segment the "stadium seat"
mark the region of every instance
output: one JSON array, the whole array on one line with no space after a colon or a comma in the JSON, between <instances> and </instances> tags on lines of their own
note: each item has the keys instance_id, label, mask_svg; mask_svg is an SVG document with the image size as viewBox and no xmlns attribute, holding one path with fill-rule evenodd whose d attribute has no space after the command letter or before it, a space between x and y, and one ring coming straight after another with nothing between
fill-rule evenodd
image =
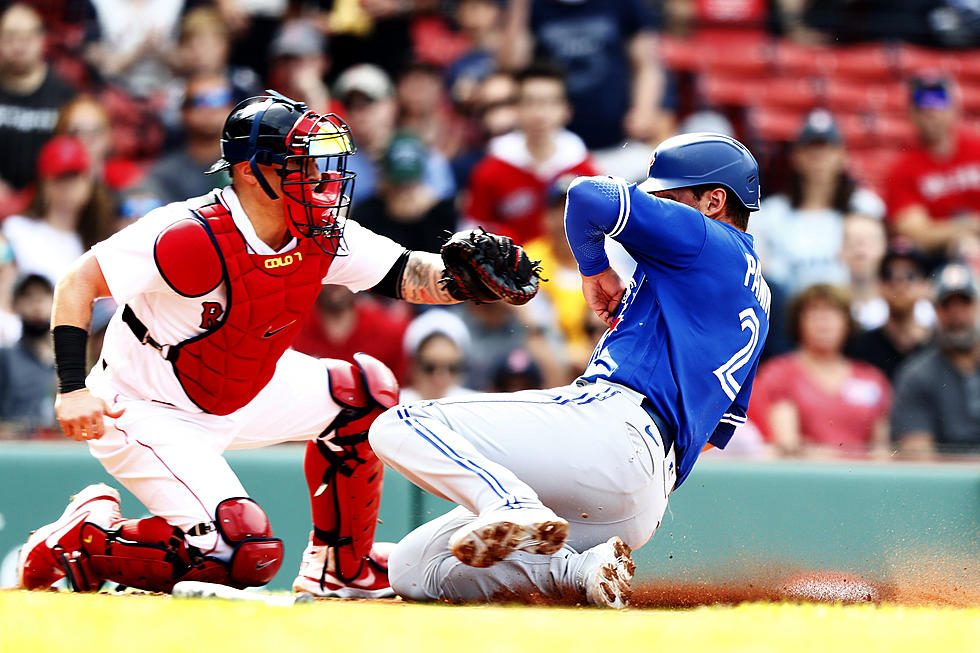
<instances>
[{"instance_id":1,"label":"stadium seat","mask_svg":"<svg viewBox=\"0 0 980 653\"><path fill-rule=\"evenodd\" d=\"M882 194L887 180L887 175L891 165L900 153L898 149L891 147L873 147L869 148L851 150L848 154L848 166L851 173L858 182Z\"/></svg>"},{"instance_id":2,"label":"stadium seat","mask_svg":"<svg viewBox=\"0 0 980 653\"><path fill-rule=\"evenodd\" d=\"M907 91L904 83L896 81L876 84L835 77L827 80L823 88L824 98L829 109L836 113L870 112L874 113L903 114L907 106Z\"/></svg>"},{"instance_id":3,"label":"stadium seat","mask_svg":"<svg viewBox=\"0 0 980 653\"><path fill-rule=\"evenodd\" d=\"M786 142L791 141L799 130L806 111L783 108L778 108L766 105L760 105L752 108L748 115L748 124L755 137L764 141Z\"/></svg>"},{"instance_id":4,"label":"stadium seat","mask_svg":"<svg viewBox=\"0 0 980 653\"><path fill-rule=\"evenodd\" d=\"M836 67L837 51L829 47L800 45L784 40L780 40L774 49L773 56L776 69L781 76L788 77L825 76L831 74Z\"/></svg>"},{"instance_id":5,"label":"stadium seat","mask_svg":"<svg viewBox=\"0 0 980 653\"><path fill-rule=\"evenodd\" d=\"M883 81L895 75L894 55L890 47L880 43L845 47L837 50L834 60L835 65L832 74L837 78L844 78L854 80L866 80Z\"/></svg>"}]
</instances>

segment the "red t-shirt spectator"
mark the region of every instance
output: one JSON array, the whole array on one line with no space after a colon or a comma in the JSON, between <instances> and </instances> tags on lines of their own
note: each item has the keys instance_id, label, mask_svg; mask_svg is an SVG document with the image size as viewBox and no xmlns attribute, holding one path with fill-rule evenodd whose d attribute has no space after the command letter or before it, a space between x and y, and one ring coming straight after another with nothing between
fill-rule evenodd
<instances>
[{"instance_id":1,"label":"red t-shirt spectator","mask_svg":"<svg viewBox=\"0 0 980 653\"><path fill-rule=\"evenodd\" d=\"M526 243L541 235L544 229L543 220L548 190L556 179L563 175L598 175L593 161L581 139L566 129L556 133L554 154L543 164L537 164L528 151L524 135L517 131L492 139L488 147L488 155L477 164L471 176L468 204L465 213L466 218L476 225L483 226L487 231L511 236L517 243Z\"/></svg>"},{"instance_id":2,"label":"red t-shirt spectator","mask_svg":"<svg viewBox=\"0 0 980 653\"><path fill-rule=\"evenodd\" d=\"M957 134L953 154L947 159L942 159L920 146L908 151L896 161L887 177L888 183L886 198L889 204L889 214L893 218L901 211L909 206L922 205L932 219L947 219L968 213L980 213L980 134L961 129Z\"/></svg>"},{"instance_id":3,"label":"red t-shirt spectator","mask_svg":"<svg viewBox=\"0 0 980 653\"><path fill-rule=\"evenodd\" d=\"M891 390L888 380L877 368L862 362L850 361L850 374L837 393L832 393L810 376L795 352L773 358L762 365L754 382L749 415L769 440L773 439L768 418L770 407L782 401L790 401L798 413L800 432L803 444L827 445L847 449L866 449L871 443L876 422L889 414L891 400Z\"/></svg>"},{"instance_id":4,"label":"red t-shirt spectator","mask_svg":"<svg viewBox=\"0 0 980 653\"><path fill-rule=\"evenodd\" d=\"M302 353L319 358L328 358L352 361L354 353L364 352L380 360L392 370L400 382L404 382L406 373L406 358L402 344L404 334L410 320L407 314L401 311L389 310L374 301L360 298L354 303L355 321L354 326L346 337L338 340L329 339L322 325L323 318L315 306L309 313L301 330L294 341L292 348Z\"/></svg>"}]
</instances>

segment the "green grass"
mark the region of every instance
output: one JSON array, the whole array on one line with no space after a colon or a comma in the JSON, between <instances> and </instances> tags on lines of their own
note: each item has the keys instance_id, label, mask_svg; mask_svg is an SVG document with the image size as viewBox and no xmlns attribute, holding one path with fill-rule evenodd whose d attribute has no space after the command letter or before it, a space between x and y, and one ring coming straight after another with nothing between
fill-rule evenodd
<instances>
[{"instance_id":1,"label":"green grass","mask_svg":"<svg viewBox=\"0 0 980 653\"><path fill-rule=\"evenodd\" d=\"M619 612L582 608L423 605L394 602L320 601L287 609L255 603L132 595L81 595L15 591L0 591L0 652L94 651L114 653L252 651L321 651L335 653L366 651L381 653L450 651L464 653L484 651L587 651L621 653L632 651L738 651L794 653L852 651L925 652L977 651L980 631L980 609L774 604L755 603L732 607L717 606L675 611L633 609Z\"/></svg>"}]
</instances>

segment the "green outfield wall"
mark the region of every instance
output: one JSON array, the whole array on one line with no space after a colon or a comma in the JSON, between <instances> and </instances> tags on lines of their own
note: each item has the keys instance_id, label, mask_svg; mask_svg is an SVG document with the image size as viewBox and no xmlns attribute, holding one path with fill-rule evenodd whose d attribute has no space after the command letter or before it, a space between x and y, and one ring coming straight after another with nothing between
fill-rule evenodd
<instances>
[{"instance_id":1,"label":"green outfield wall","mask_svg":"<svg viewBox=\"0 0 980 653\"><path fill-rule=\"evenodd\" d=\"M950 584L976 582L980 575L980 465L888 463L785 463L714 459L700 462L683 487L672 496L667 513L656 536L636 554L639 579L681 583L714 583L732 581L794 569L815 569L851 572L882 582L941 567ZM120 487L89 454L85 446L68 443L0 443L0 586L13 585L16 551L31 529L58 518L72 492L99 480ZM309 531L308 502L302 471L302 446L283 445L256 450L228 452L227 458L249 492L268 512L276 534L286 541L286 561L271 587L287 588L295 573ZM395 473L387 472L377 535L380 540L395 540L419 524L446 511L450 504L420 491ZM122 508L125 516L144 516L143 507L124 490Z\"/></svg>"}]
</instances>

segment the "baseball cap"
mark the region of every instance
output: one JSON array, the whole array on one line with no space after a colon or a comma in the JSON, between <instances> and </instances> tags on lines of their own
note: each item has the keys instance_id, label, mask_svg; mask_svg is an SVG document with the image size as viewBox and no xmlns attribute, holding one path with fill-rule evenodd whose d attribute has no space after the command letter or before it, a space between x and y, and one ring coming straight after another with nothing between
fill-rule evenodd
<instances>
[{"instance_id":1,"label":"baseball cap","mask_svg":"<svg viewBox=\"0 0 980 653\"><path fill-rule=\"evenodd\" d=\"M910 80L910 98L913 105L919 108L927 108L942 109L949 108L952 104L952 98L948 79L940 75L929 74L913 76Z\"/></svg>"},{"instance_id":2,"label":"baseball cap","mask_svg":"<svg viewBox=\"0 0 980 653\"><path fill-rule=\"evenodd\" d=\"M269 54L270 58L289 56L302 57L323 54L325 50L326 40L321 32L314 26L308 22L301 20L292 20L283 24L269 46Z\"/></svg>"},{"instance_id":3,"label":"baseball cap","mask_svg":"<svg viewBox=\"0 0 980 653\"><path fill-rule=\"evenodd\" d=\"M59 135L48 141L39 152L37 168L39 177L45 179L53 178L70 173L86 173L89 169L88 156L84 147L79 139L70 135Z\"/></svg>"},{"instance_id":4,"label":"baseball cap","mask_svg":"<svg viewBox=\"0 0 980 653\"><path fill-rule=\"evenodd\" d=\"M412 135L403 133L393 139L385 153L382 163L383 171L385 180L395 185L404 185L416 182L422 178L424 171L426 153L423 145L419 139Z\"/></svg>"},{"instance_id":5,"label":"baseball cap","mask_svg":"<svg viewBox=\"0 0 980 653\"><path fill-rule=\"evenodd\" d=\"M952 263L947 265L940 271L935 280L934 285L935 298L940 304L953 295L962 295L974 300L978 295L978 288L971 272L966 266L958 263Z\"/></svg>"},{"instance_id":6,"label":"baseball cap","mask_svg":"<svg viewBox=\"0 0 980 653\"><path fill-rule=\"evenodd\" d=\"M435 334L440 334L450 339L464 355L468 352L470 344L470 336L468 328L462 320L455 314L446 309L434 308L426 311L412 321L407 328L403 338L403 347L406 354L414 357L419 347L426 339Z\"/></svg>"},{"instance_id":7,"label":"baseball cap","mask_svg":"<svg viewBox=\"0 0 980 653\"><path fill-rule=\"evenodd\" d=\"M558 177L548 188L547 197L547 201L548 205L555 205L565 200L567 196L569 187L576 178L576 175L567 174Z\"/></svg>"},{"instance_id":8,"label":"baseball cap","mask_svg":"<svg viewBox=\"0 0 980 653\"><path fill-rule=\"evenodd\" d=\"M796 136L795 143L799 145L804 145L817 143L838 144L842 142L840 133L831 113L824 109L815 109L808 114Z\"/></svg>"},{"instance_id":9,"label":"baseball cap","mask_svg":"<svg viewBox=\"0 0 980 653\"><path fill-rule=\"evenodd\" d=\"M335 85L335 94L343 101L348 101L350 95L355 92L359 92L373 101L379 100L393 95L393 85L388 75L379 67L372 64L363 63L352 66L339 76Z\"/></svg>"}]
</instances>

